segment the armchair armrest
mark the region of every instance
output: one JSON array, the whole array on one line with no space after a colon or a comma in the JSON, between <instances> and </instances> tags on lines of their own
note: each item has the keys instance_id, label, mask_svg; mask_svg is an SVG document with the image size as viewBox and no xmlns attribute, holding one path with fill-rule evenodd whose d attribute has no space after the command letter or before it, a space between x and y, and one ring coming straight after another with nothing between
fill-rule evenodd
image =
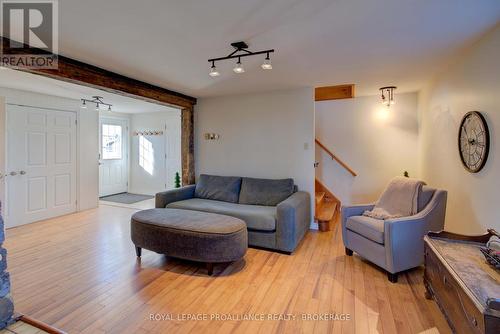
<instances>
[{"instance_id":1,"label":"armchair armrest","mask_svg":"<svg viewBox=\"0 0 500 334\"><path fill-rule=\"evenodd\" d=\"M430 230L438 231L443 229L446 209L447 191L437 190L430 202L425 209L415 215L396 219L389 219L384 221L384 243L387 250L386 255L386 261L389 271L394 273L418 266L423 263L424 257L424 243L423 238Z\"/></svg>"},{"instance_id":2,"label":"armchair armrest","mask_svg":"<svg viewBox=\"0 0 500 334\"><path fill-rule=\"evenodd\" d=\"M294 250L309 228L311 221L311 200L309 192L299 191L293 194L288 198L277 205L276 245L278 249L287 252L291 252Z\"/></svg>"},{"instance_id":3,"label":"armchair armrest","mask_svg":"<svg viewBox=\"0 0 500 334\"><path fill-rule=\"evenodd\" d=\"M343 205L341 209L342 225L345 225L345 223L349 217L354 216L358 216L362 215L365 211L370 211L374 209L375 204L359 204L361 205L344 206Z\"/></svg>"},{"instance_id":4,"label":"armchair armrest","mask_svg":"<svg viewBox=\"0 0 500 334\"><path fill-rule=\"evenodd\" d=\"M376 204L359 204L361 205L343 206L342 205L341 212L341 216L342 238L345 246L348 247L347 241L346 230L346 223L349 217L362 215L365 211L369 211L373 209L375 205Z\"/></svg>"},{"instance_id":5,"label":"armchair armrest","mask_svg":"<svg viewBox=\"0 0 500 334\"><path fill-rule=\"evenodd\" d=\"M183 200L189 199L194 197L195 185L189 185L184 187L166 191L155 194L155 208L164 208L170 203Z\"/></svg>"}]
</instances>

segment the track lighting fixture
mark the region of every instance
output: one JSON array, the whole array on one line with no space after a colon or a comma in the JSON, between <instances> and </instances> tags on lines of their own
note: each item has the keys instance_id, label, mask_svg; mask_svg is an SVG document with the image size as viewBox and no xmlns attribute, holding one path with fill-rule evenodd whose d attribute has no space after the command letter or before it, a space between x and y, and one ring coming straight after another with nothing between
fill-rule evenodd
<instances>
[{"instance_id":1,"label":"track lighting fixture","mask_svg":"<svg viewBox=\"0 0 500 334\"><path fill-rule=\"evenodd\" d=\"M262 69L268 70L272 69L270 57L270 53L274 53L274 49L260 51L256 52L252 52L248 50L248 45L244 42L236 42L230 44L236 50L227 56L223 57L210 59L208 60L212 65L209 74L212 77L216 77L220 75L220 73L215 66L215 62L230 59L238 59L236 66L232 69L236 73L244 73L245 71L242 65L241 60L242 57L254 56L255 55L266 54L264 61L261 66Z\"/></svg>"},{"instance_id":2,"label":"track lighting fixture","mask_svg":"<svg viewBox=\"0 0 500 334\"><path fill-rule=\"evenodd\" d=\"M90 103L95 103L96 105L95 110L97 111L99 110L101 106L105 108L106 106L108 111L112 111L111 106L112 108L112 104L106 103L104 102L102 97L98 96L94 96L93 95L92 100L86 99L81 99L82 103L81 108L86 109L87 107L87 102Z\"/></svg>"},{"instance_id":3,"label":"track lighting fixture","mask_svg":"<svg viewBox=\"0 0 500 334\"><path fill-rule=\"evenodd\" d=\"M379 89L381 92L381 100L382 104L388 107L395 104L394 95L394 90L398 88L395 86L385 86L387 87L382 87Z\"/></svg>"}]
</instances>

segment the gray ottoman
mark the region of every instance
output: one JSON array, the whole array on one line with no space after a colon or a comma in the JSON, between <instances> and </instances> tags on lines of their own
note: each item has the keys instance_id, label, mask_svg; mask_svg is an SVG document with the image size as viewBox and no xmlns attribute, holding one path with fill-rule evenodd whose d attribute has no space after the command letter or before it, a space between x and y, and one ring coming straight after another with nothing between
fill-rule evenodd
<instances>
[{"instance_id":1,"label":"gray ottoman","mask_svg":"<svg viewBox=\"0 0 500 334\"><path fill-rule=\"evenodd\" d=\"M141 249L144 248L162 254L178 258L206 263L209 275L213 275L213 263L230 262L241 259L247 251L248 240L246 224L241 219L218 214L178 209L157 208L140 211L134 214L131 219L131 238L136 248L137 257L141 257Z\"/></svg>"}]
</instances>

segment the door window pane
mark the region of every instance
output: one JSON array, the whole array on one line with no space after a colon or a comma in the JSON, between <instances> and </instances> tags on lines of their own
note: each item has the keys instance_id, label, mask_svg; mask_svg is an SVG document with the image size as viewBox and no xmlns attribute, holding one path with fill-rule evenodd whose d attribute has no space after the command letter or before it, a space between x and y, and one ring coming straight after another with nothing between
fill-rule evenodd
<instances>
[{"instance_id":1,"label":"door window pane","mask_svg":"<svg viewBox=\"0 0 500 334\"><path fill-rule=\"evenodd\" d=\"M102 124L102 159L106 160L113 159L122 159L122 126L118 125L106 124Z\"/></svg>"}]
</instances>

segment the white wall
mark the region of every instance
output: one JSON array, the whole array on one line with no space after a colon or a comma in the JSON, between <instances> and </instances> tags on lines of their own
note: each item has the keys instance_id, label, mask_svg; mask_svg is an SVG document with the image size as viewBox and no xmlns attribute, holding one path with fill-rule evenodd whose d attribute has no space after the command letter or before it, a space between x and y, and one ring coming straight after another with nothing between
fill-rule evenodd
<instances>
[{"instance_id":1,"label":"white wall","mask_svg":"<svg viewBox=\"0 0 500 334\"><path fill-rule=\"evenodd\" d=\"M316 144L316 159L320 163L316 171L317 178L326 186L341 200L342 204L368 203L376 200L387 184L394 176L402 175L405 170L409 172L410 176L417 176L417 157L418 133L417 110L417 93L395 94L396 104L388 108L381 104L380 96L368 96L351 99L316 102L316 138L320 141L355 171L359 176L354 177L332 159L321 149Z\"/></svg>"},{"instance_id":2,"label":"white wall","mask_svg":"<svg viewBox=\"0 0 500 334\"><path fill-rule=\"evenodd\" d=\"M158 192L174 188L174 183L175 171L182 175L181 164L181 127L180 110L169 112L140 113L131 115L130 134L132 134L136 131L164 131L163 136L145 136L144 138L152 143L154 153L153 157L154 161L152 175L139 165L139 136L131 136L130 173L129 192L141 194L146 194L153 195Z\"/></svg>"},{"instance_id":3,"label":"white wall","mask_svg":"<svg viewBox=\"0 0 500 334\"><path fill-rule=\"evenodd\" d=\"M420 174L431 184L448 190L448 205L445 229L460 233L472 234L485 232L486 228L495 228L500 231L500 206L498 202L500 195L500 148L498 135L500 127L500 26L486 36L457 62L448 68L428 87L422 93L419 100L421 138L420 143ZM463 169L459 156L457 144L458 128L463 115L470 110L480 111L486 118L489 127L491 144L489 158L483 170L477 174L472 174Z\"/></svg>"},{"instance_id":4,"label":"white wall","mask_svg":"<svg viewBox=\"0 0 500 334\"><path fill-rule=\"evenodd\" d=\"M80 101L53 96L46 95L6 88L0 88L0 97L3 97L6 103L32 106L37 107L70 111L77 113L79 137L77 148L79 156L79 164L77 165L78 183L77 195L78 201L77 209L82 210L97 207L98 201L98 115L95 111L86 109L80 109ZM5 125L0 121L0 135L3 139L5 135ZM0 120L2 120L5 116L5 105L0 106ZM4 172L6 167L0 164L0 171ZM0 145L4 142L2 138ZM0 157L0 163L3 161Z\"/></svg>"},{"instance_id":5,"label":"white wall","mask_svg":"<svg viewBox=\"0 0 500 334\"><path fill-rule=\"evenodd\" d=\"M230 175L269 178L293 178L300 189L314 194L314 111L313 90L308 88L265 93L200 99L195 109L195 154L196 174L204 173L220 175ZM208 132L220 134L220 140L205 140L203 134Z\"/></svg>"}]
</instances>

